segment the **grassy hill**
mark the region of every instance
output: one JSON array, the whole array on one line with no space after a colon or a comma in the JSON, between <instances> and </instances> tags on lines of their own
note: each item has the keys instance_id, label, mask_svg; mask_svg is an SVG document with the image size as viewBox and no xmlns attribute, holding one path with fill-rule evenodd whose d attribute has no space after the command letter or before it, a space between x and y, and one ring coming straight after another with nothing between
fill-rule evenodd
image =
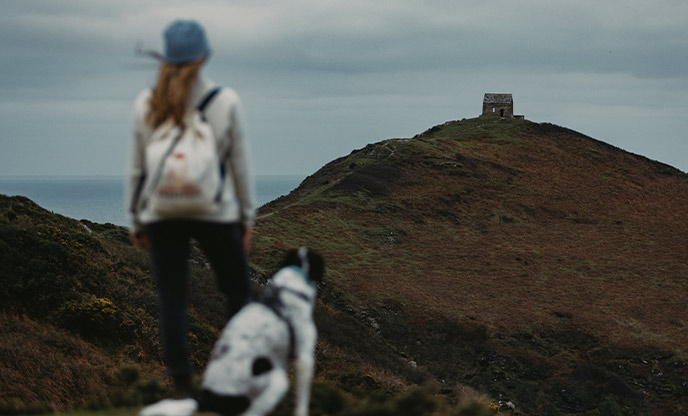
<instances>
[{"instance_id":1,"label":"grassy hill","mask_svg":"<svg viewBox=\"0 0 688 416\"><path fill-rule=\"evenodd\" d=\"M534 414L580 413L602 408L628 408L623 414L651 412L666 414L688 410L688 350L688 312L685 308L688 270L688 176L676 169L627 152L561 127L513 119L481 118L441 124L410 140L388 140L367 146L331 163L305 180L295 192L264 207L257 229L256 263L265 265L277 250L306 243L323 252L331 265L325 306L347 313L448 387L461 382L488 392L493 398L512 401L522 411ZM371 375L382 382L385 371Z\"/></svg>"},{"instance_id":2,"label":"grassy hill","mask_svg":"<svg viewBox=\"0 0 688 416\"><path fill-rule=\"evenodd\" d=\"M483 117L438 125L412 139L394 139L372 144L325 165L290 194L261 208L251 258L258 282L271 274L283 250L306 244L327 258L328 272L315 313L319 329L314 414L443 414L469 414L454 405L483 391L505 413L510 401L518 414L682 414L688 410L688 311L686 307L688 267L688 175L666 165L624 151L565 128L520 120ZM46 212L25 198L0 197L0 332L0 402L4 409L86 406L139 403L163 395L165 387L155 324L154 297L144 253L127 245L125 228L73 220ZM196 363L201 369L220 326L221 307L200 253L193 253L192 339Z\"/></svg>"},{"instance_id":3,"label":"grassy hill","mask_svg":"<svg viewBox=\"0 0 688 416\"><path fill-rule=\"evenodd\" d=\"M67 218L47 211L25 197L0 196L0 342L0 414L85 407L98 408L111 405L135 405L161 397L166 390L157 329L155 296L146 253L129 245L127 229L109 224L104 225ZM221 326L222 304L203 265L203 259L197 251L193 255L193 305L190 310L191 334L195 364L201 369Z\"/></svg>"}]
</instances>

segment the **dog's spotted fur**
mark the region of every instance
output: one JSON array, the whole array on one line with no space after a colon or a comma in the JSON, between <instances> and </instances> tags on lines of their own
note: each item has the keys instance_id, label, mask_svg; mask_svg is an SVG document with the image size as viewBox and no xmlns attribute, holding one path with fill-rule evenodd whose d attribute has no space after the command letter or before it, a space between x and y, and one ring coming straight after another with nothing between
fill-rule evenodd
<instances>
[{"instance_id":1,"label":"dog's spotted fur","mask_svg":"<svg viewBox=\"0 0 688 416\"><path fill-rule=\"evenodd\" d=\"M203 409L227 415L264 415L273 410L288 389L288 372L290 364L294 364L296 371L296 401L295 416L307 416L314 363L314 354L317 332L312 316L316 293L314 282L320 280L323 273L323 261L319 256L303 248L289 253L283 266L274 276L256 301L248 304L227 324L214 348L213 355L203 377L203 397L201 403Z\"/></svg>"}]
</instances>

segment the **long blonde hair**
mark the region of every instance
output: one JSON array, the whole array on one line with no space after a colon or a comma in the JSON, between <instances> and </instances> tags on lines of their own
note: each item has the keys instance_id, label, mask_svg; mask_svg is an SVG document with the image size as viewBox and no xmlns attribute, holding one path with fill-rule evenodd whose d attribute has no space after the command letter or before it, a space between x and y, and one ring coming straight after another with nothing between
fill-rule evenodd
<instances>
[{"instance_id":1,"label":"long blonde hair","mask_svg":"<svg viewBox=\"0 0 688 416\"><path fill-rule=\"evenodd\" d=\"M155 128L171 118L177 126L183 126L183 120L186 109L188 99L191 89L200 69L205 62L205 58L192 62L179 65L162 63L159 70L157 83L152 93L149 103L149 110L145 120Z\"/></svg>"}]
</instances>

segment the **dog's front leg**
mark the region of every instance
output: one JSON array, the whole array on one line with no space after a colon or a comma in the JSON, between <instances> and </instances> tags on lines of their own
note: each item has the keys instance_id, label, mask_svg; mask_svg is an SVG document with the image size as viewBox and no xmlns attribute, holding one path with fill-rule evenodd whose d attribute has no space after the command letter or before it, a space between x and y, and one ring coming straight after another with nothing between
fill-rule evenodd
<instances>
[{"instance_id":1,"label":"dog's front leg","mask_svg":"<svg viewBox=\"0 0 688 416\"><path fill-rule=\"evenodd\" d=\"M311 353L298 356L295 361L296 373L296 405L294 415L297 416L307 416L308 414L310 398L311 385L314 369L314 364L313 353Z\"/></svg>"},{"instance_id":2,"label":"dog's front leg","mask_svg":"<svg viewBox=\"0 0 688 416\"><path fill-rule=\"evenodd\" d=\"M267 375L264 376L270 378L265 389L258 395L252 398L251 405L241 416L264 416L273 410L286 393L288 391L289 383L287 375L283 369L275 368Z\"/></svg>"},{"instance_id":3,"label":"dog's front leg","mask_svg":"<svg viewBox=\"0 0 688 416\"><path fill-rule=\"evenodd\" d=\"M296 344L295 348L296 356L294 364L296 372L295 389L295 396L296 404L294 416L308 416L309 409L311 386L314 370L314 359L317 336L317 330L311 318L307 324L303 324L298 326L294 326Z\"/></svg>"}]
</instances>

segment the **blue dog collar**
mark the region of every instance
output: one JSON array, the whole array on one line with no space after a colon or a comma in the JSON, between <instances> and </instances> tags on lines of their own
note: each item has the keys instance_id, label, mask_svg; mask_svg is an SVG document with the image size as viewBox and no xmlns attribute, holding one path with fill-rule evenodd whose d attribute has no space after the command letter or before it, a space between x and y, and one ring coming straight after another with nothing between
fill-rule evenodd
<instances>
[{"instance_id":1,"label":"blue dog collar","mask_svg":"<svg viewBox=\"0 0 688 416\"><path fill-rule=\"evenodd\" d=\"M291 270L293 271L304 279L304 281L310 285L312 285L312 282L310 278L305 272L303 269L297 266L291 265L293 266L287 266L286 268Z\"/></svg>"}]
</instances>

